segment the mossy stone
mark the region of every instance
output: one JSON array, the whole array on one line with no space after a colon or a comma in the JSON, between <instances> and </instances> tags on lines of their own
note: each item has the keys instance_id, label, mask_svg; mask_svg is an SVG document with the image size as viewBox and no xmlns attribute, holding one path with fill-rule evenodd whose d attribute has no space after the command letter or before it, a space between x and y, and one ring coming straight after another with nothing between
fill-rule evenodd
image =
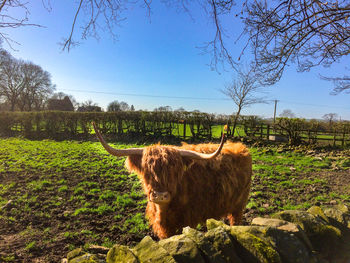
<instances>
[{"instance_id":1,"label":"mossy stone","mask_svg":"<svg viewBox=\"0 0 350 263\"><path fill-rule=\"evenodd\" d=\"M258 217L253 219L251 224L253 225L264 226L276 227L276 228L289 224L293 224L291 223L280 219L270 218L266 218Z\"/></svg>"},{"instance_id":2,"label":"mossy stone","mask_svg":"<svg viewBox=\"0 0 350 263\"><path fill-rule=\"evenodd\" d=\"M235 254L235 248L232 244L229 236L223 228L210 230L206 234L189 227L183 228L183 234L195 242L202 253L205 260L205 262L221 263L232 262L241 262ZM238 261L234 261L235 258Z\"/></svg>"},{"instance_id":3,"label":"mossy stone","mask_svg":"<svg viewBox=\"0 0 350 263\"><path fill-rule=\"evenodd\" d=\"M345 214L350 214L350 210L349 210L348 206L347 206L343 204L339 204L335 206L335 208L341 211Z\"/></svg>"},{"instance_id":4,"label":"mossy stone","mask_svg":"<svg viewBox=\"0 0 350 263\"><path fill-rule=\"evenodd\" d=\"M203 263L205 262L201 255L201 253L196 244L194 241L184 235L178 235L165 239L161 240L157 243L161 246L174 258L176 262L180 263L193 262Z\"/></svg>"},{"instance_id":5,"label":"mossy stone","mask_svg":"<svg viewBox=\"0 0 350 263\"><path fill-rule=\"evenodd\" d=\"M336 206L328 207L324 209L324 212L326 216L333 219L342 224L348 225L347 224L348 219L350 219L349 211L346 205L336 205Z\"/></svg>"},{"instance_id":6,"label":"mossy stone","mask_svg":"<svg viewBox=\"0 0 350 263\"><path fill-rule=\"evenodd\" d=\"M306 211L312 214L312 215L321 217L322 219L328 223L329 223L329 221L327 217L321 207L317 206L313 206Z\"/></svg>"},{"instance_id":7,"label":"mossy stone","mask_svg":"<svg viewBox=\"0 0 350 263\"><path fill-rule=\"evenodd\" d=\"M294 210L288 210L277 213L273 216L299 225L303 229L310 240L312 244L314 249L324 256L328 256L334 248L338 246L342 235L340 230L334 226L328 225L326 221L319 216L315 216L310 213L304 211Z\"/></svg>"},{"instance_id":8,"label":"mossy stone","mask_svg":"<svg viewBox=\"0 0 350 263\"><path fill-rule=\"evenodd\" d=\"M70 260L68 260L68 263L99 263L106 262L105 260L101 259L98 258L97 255L89 254L91 253L86 253L86 254L76 257Z\"/></svg>"},{"instance_id":9,"label":"mossy stone","mask_svg":"<svg viewBox=\"0 0 350 263\"><path fill-rule=\"evenodd\" d=\"M271 227L267 229L265 236L266 239L270 240L270 242L279 254L281 258L283 263L303 263L314 262L316 261L311 249L293 232L278 229L278 228Z\"/></svg>"},{"instance_id":10,"label":"mossy stone","mask_svg":"<svg viewBox=\"0 0 350 263\"><path fill-rule=\"evenodd\" d=\"M267 226L286 232L290 235L293 235L301 241L302 241L305 246L308 250L312 251L313 249L312 245L309 239L305 233L301 228L299 225L286 221L280 219L272 218L254 218L252 221L252 225Z\"/></svg>"},{"instance_id":11,"label":"mossy stone","mask_svg":"<svg viewBox=\"0 0 350 263\"><path fill-rule=\"evenodd\" d=\"M305 211L295 210L285 210L273 215L273 218L277 218L283 220L294 223L300 226L305 232L308 236L313 235L315 231L319 228L319 225L325 225L327 222L319 216L316 216L310 213Z\"/></svg>"},{"instance_id":12,"label":"mossy stone","mask_svg":"<svg viewBox=\"0 0 350 263\"><path fill-rule=\"evenodd\" d=\"M110 249L106 247L92 244L90 244L85 246L84 245L84 250L85 250L90 253L93 254L103 254L107 255L107 253L108 253Z\"/></svg>"},{"instance_id":13,"label":"mossy stone","mask_svg":"<svg viewBox=\"0 0 350 263\"><path fill-rule=\"evenodd\" d=\"M236 252L236 248L234 244L235 242L236 244L236 240L232 239L225 229L225 227L216 227L218 228L211 229L206 233L205 234L205 239L212 244L212 245L218 252L219 253L215 255L217 259L219 257L222 259L226 262L234 262L238 263L242 261L240 259L237 255ZM234 243L233 242L232 240L234 240Z\"/></svg>"},{"instance_id":14,"label":"mossy stone","mask_svg":"<svg viewBox=\"0 0 350 263\"><path fill-rule=\"evenodd\" d=\"M250 226L231 226L230 229L230 235L238 241L241 245L241 249L236 249L238 255L242 260L244 262L263 262L269 263L278 262L282 262L278 252L277 252L268 239L263 237L267 233L268 227Z\"/></svg>"},{"instance_id":15,"label":"mossy stone","mask_svg":"<svg viewBox=\"0 0 350 263\"><path fill-rule=\"evenodd\" d=\"M129 247L117 244L111 248L107 254L107 263L137 263L139 262L137 258L130 249Z\"/></svg>"},{"instance_id":16,"label":"mossy stone","mask_svg":"<svg viewBox=\"0 0 350 263\"><path fill-rule=\"evenodd\" d=\"M82 248L77 248L73 250L68 253L67 256L68 261L83 254L84 254L84 252Z\"/></svg>"},{"instance_id":17,"label":"mossy stone","mask_svg":"<svg viewBox=\"0 0 350 263\"><path fill-rule=\"evenodd\" d=\"M206 222L207 229L209 230L219 227L230 227L224 223L224 222L213 219L207 219Z\"/></svg>"},{"instance_id":18,"label":"mossy stone","mask_svg":"<svg viewBox=\"0 0 350 263\"><path fill-rule=\"evenodd\" d=\"M161 246L156 242L152 240L151 236L147 236L141 240L140 243L135 246L132 250L132 252L136 255L140 262L141 263L174 263L176 262L172 256Z\"/></svg>"}]
</instances>

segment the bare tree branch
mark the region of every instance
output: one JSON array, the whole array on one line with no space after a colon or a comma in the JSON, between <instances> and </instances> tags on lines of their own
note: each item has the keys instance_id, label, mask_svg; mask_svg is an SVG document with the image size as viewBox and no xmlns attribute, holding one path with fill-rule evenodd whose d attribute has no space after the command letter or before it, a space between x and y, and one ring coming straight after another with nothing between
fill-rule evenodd
<instances>
[{"instance_id":1,"label":"bare tree branch","mask_svg":"<svg viewBox=\"0 0 350 263\"><path fill-rule=\"evenodd\" d=\"M10 28L14 29L26 26L43 27L37 24L29 23L29 19L28 17L30 13L28 7L27 8L28 3L20 0L4 0L0 2L0 40L6 43L11 49L15 50L14 45L20 44L14 40L7 34L2 31L3 28ZM21 17L17 17L13 15L18 13L25 14Z\"/></svg>"},{"instance_id":2,"label":"bare tree branch","mask_svg":"<svg viewBox=\"0 0 350 263\"><path fill-rule=\"evenodd\" d=\"M257 96L257 93L261 93L261 86L259 86L259 82L260 76L255 72L253 68L249 70L244 71L240 70L237 74L237 77L230 84L226 85L224 89L220 90L222 93L232 99L237 108L236 113L234 117L233 129L233 133L236 127L237 122L242 110L243 109L250 106L254 104L262 103L266 103L266 98Z\"/></svg>"},{"instance_id":3,"label":"bare tree branch","mask_svg":"<svg viewBox=\"0 0 350 263\"><path fill-rule=\"evenodd\" d=\"M212 61L211 59L210 67L214 70L218 71L218 65L224 65L226 61L237 73L238 71L238 64L233 58L230 52L227 48L224 38L228 38L222 25L220 20L220 16L230 14L233 6L234 6L234 1L225 1L210 0L208 3L210 10L209 12L212 20L215 27L215 35L212 41L207 42L203 47L199 47L203 53L211 54Z\"/></svg>"},{"instance_id":4,"label":"bare tree branch","mask_svg":"<svg viewBox=\"0 0 350 263\"><path fill-rule=\"evenodd\" d=\"M211 55L211 68L219 71L218 66L228 64L234 71L238 72L240 60L244 53L249 50L254 54L254 71L259 71L263 77L261 83L265 85L271 85L280 80L286 67L291 63L295 63L300 71L307 71L319 65L328 66L339 61L350 54L350 0L332 0L328 1L312 0L288 0L278 1L256 0L241 0L241 5L236 8L234 0L208 0L204 1L174 0L162 0L161 2L170 6L174 6L180 11L190 14L193 7L199 8L192 3L199 4L207 14L214 27L214 33L212 39L200 47L203 52ZM152 0L79 0L72 21L72 26L67 37L62 44L62 50L70 51L71 47L79 43L75 39L85 39L92 37L99 39L99 32L107 30L114 39L118 39L116 27L124 20L123 13L129 6L139 5L146 9L147 15L150 16ZM2 28L16 28L24 26L39 26L28 22L29 13L28 2L21 0L0 0L0 39L9 44L16 43L8 35L1 31ZM232 16L232 23L235 23L234 17L239 17L244 22L244 29L239 39L246 35L248 38L238 58L234 58L228 44L231 36L226 32L223 21ZM333 93L337 94L345 90L349 90L349 82L347 76L341 77L336 76L329 79L336 85ZM24 15L19 18L12 15L14 9L20 9ZM50 0L42 0L44 6L47 10L51 10Z\"/></svg>"},{"instance_id":5,"label":"bare tree branch","mask_svg":"<svg viewBox=\"0 0 350 263\"><path fill-rule=\"evenodd\" d=\"M65 50L67 47L68 53L73 42L72 38L73 36L74 29L76 24L77 18L81 9L82 4L84 0L80 0L78 8L75 14L75 16L72 25L71 31L69 36L65 42L64 42L62 50Z\"/></svg>"},{"instance_id":6,"label":"bare tree branch","mask_svg":"<svg viewBox=\"0 0 350 263\"><path fill-rule=\"evenodd\" d=\"M323 2L315 0L287 0L274 5L270 2L256 1L250 1L244 11L246 15L242 18L245 24L245 29L249 37L248 42L254 52L256 68L265 76L263 83L269 85L273 84L280 79L286 66L291 62L296 63L300 71L307 71L316 66L321 65L327 66L338 61L341 57L346 56L350 53L350 25L348 19L350 12L350 4L348 0Z\"/></svg>"},{"instance_id":7,"label":"bare tree branch","mask_svg":"<svg viewBox=\"0 0 350 263\"><path fill-rule=\"evenodd\" d=\"M345 75L342 77L329 77L321 76L321 79L333 82L334 86L334 88L332 92L330 93L333 95L337 95L343 92L350 94L350 76Z\"/></svg>"}]
</instances>

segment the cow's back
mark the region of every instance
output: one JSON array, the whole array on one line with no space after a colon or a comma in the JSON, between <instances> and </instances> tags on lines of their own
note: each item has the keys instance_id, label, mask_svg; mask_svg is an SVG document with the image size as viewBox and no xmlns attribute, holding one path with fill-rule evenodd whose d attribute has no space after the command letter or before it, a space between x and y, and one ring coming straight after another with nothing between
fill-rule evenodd
<instances>
[{"instance_id":1,"label":"cow's back","mask_svg":"<svg viewBox=\"0 0 350 263\"><path fill-rule=\"evenodd\" d=\"M247 148L241 143L237 143L227 142L222 150L221 154L212 160L194 161L186 171L183 178L188 186L187 193L189 201L186 207L184 207L184 212L187 216L187 220L191 221L195 225L187 224L195 227L198 222L203 222L209 218L221 218L232 212L237 207L241 207L243 201L245 206L247 193L250 187L252 171L252 161L251 156ZM218 145L214 144L207 144L191 145L185 144L180 148L191 150L198 152L209 153L215 151Z\"/></svg>"}]
</instances>

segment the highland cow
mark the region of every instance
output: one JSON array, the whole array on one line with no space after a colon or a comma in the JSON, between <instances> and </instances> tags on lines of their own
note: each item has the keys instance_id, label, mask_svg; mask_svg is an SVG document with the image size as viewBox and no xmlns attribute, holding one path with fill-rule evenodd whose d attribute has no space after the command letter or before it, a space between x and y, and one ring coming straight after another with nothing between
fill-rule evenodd
<instances>
[{"instance_id":1,"label":"highland cow","mask_svg":"<svg viewBox=\"0 0 350 263\"><path fill-rule=\"evenodd\" d=\"M184 144L180 147L171 146L155 145L143 148L123 149L115 149L109 146L104 140L95 125L93 124L97 136L105 149L111 154L117 156L127 156L126 165L129 171L135 171L138 175L148 199L146 215L155 234L161 239L166 238L178 233L186 226L195 227L200 223L204 223L209 218L219 219L227 217L231 225L240 224L249 195L252 173L252 160L248 149L241 143L227 142L224 146L224 134L219 145L211 144L204 144L194 145Z\"/></svg>"}]
</instances>

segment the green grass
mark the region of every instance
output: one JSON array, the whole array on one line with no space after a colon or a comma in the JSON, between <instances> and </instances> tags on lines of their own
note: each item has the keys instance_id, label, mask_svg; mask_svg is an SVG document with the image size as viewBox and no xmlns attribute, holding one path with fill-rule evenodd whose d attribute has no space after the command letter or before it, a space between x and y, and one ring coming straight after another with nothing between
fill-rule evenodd
<instances>
[{"instance_id":1,"label":"green grass","mask_svg":"<svg viewBox=\"0 0 350 263\"><path fill-rule=\"evenodd\" d=\"M344 170L341 174L346 175L350 169L342 164L348 160L347 154L338 156L337 158L330 158L332 153L322 158L305 155L306 150L294 149L296 150L281 151L277 148L253 148L251 151L253 155L253 163L254 178L250 198L247 207L252 210L257 210L261 213L265 214L270 212L263 208L269 204L268 209L271 205L279 210L286 209L306 209L314 205L319 205L326 204L333 200L340 202L344 202L349 205L350 193L350 188L345 185L342 191L338 186L338 190L332 190L327 179L318 176L321 174L336 173L332 170L335 166L338 171Z\"/></svg>"},{"instance_id":2,"label":"green grass","mask_svg":"<svg viewBox=\"0 0 350 263\"><path fill-rule=\"evenodd\" d=\"M23 231L28 224L33 225L33 230L27 232L24 239L23 250L34 254L37 247L44 247L51 243L53 238L61 236L58 240L65 239L75 247L87 242L98 244L110 244L112 240L117 240L121 237L136 242L140 237L140 231L144 233L148 228L144 214L145 204L141 186L136 175L129 175L124 166L125 158L116 158L107 154L99 143L66 141L58 142L49 140L33 141L16 138L0 139L0 174L5 176L0 178L0 206L5 205L9 200L13 200L11 204L14 209L0 210L0 234L11 229L15 232ZM110 228L115 224L123 226L127 217L131 218L125 226L126 231L124 235L118 231L110 232ZM122 148L139 147L136 145L117 144L112 146ZM118 213L122 213L118 221L112 218ZM37 232L42 232L46 229L45 236L37 236ZM141 213L135 218L131 217L135 211ZM0 261L6 260L0 257ZM86 235L91 232L95 234ZM129 230L126 226L130 226Z\"/></svg>"},{"instance_id":3,"label":"green grass","mask_svg":"<svg viewBox=\"0 0 350 263\"><path fill-rule=\"evenodd\" d=\"M108 154L99 143L68 141L57 142L49 140L33 141L17 138L0 139L0 176L0 191L0 208L12 199L11 208L0 210L0 234L9 232L21 234L23 253L38 254L46 254L52 257L59 256L56 250L58 246L66 253L68 249L82 246L87 243L111 246L116 242L131 245L141 240L143 236L151 232L144 214L147 201L142 191L140 182L135 174L129 174L124 166L125 158L116 158ZM320 158L305 155L304 151L296 150L282 150L273 147L269 148L250 148L253 158L253 184L247 207L255 217L285 209L306 209L315 204L327 203L331 200L350 204L350 186L344 186L344 190L336 192L327 187L328 182L323 178L319 178L318 174L330 170L334 167L348 171L350 165L347 157L331 158L327 156ZM0 261L11 260L13 251L9 250L5 256L0 257ZM111 144L117 148L139 147L137 145ZM221 125L214 129L213 137L220 137Z\"/></svg>"},{"instance_id":4,"label":"green grass","mask_svg":"<svg viewBox=\"0 0 350 263\"><path fill-rule=\"evenodd\" d=\"M36 241L31 241L33 242L28 243L25 248L25 250L26 250L30 252L36 249Z\"/></svg>"}]
</instances>

